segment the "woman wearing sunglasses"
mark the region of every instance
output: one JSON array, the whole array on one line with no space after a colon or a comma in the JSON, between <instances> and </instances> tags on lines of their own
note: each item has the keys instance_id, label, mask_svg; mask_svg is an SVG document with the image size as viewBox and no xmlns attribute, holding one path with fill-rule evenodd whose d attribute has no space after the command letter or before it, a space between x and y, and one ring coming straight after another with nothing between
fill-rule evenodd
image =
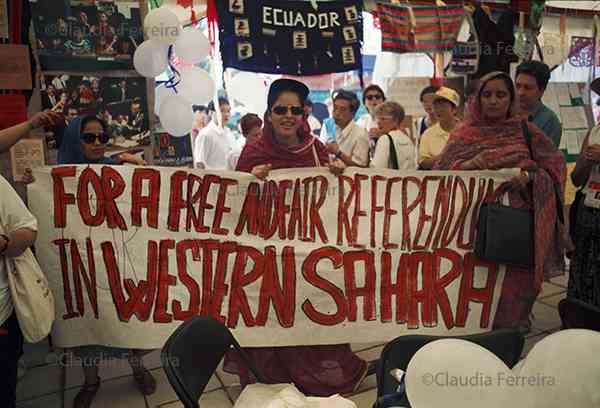
<instances>
[{"instance_id":1,"label":"woman wearing sunglasses","mask_svg":"<svg viewBox=\"0 0 600 408\"><path fill-rule=\"evenodd\" d=\"M340 174L346 166L338 160L329 162L327 149L320 141L311 135L309 127L305 119L303 105L309 93L308 88L300 82L287 79L279 79L272 84L268 96L268 109L264 117L263 136L256 141L245 146L238 161L237 170L251 173L260 178L266 178L272 169L328 166L333 174ZM315 396L327 396L338 393L343 394L353 392L367 375L367 362L356 356L352 351L349 344L339 345L247 348L253 358L259 371L272 381L279 383L293 383L304 393ZM251 376L237 353L228 353L226 359L224 368L229 372L239 375L242 385L247 385L250 381Z\"/></svg>"},{"instance_id":2,"label":"woman wearing sunglasses","mask_svg":"<svg viewBox=\"0 0 600 408\"><path fill-rule=\"evenodd\" d=\"M123 163L144 164L143 161L128 153L121 154L117 160L105 157L106 145L111 137L107 132L107 125L100 119L92 115L75 118L69 125L65 131L65 135L58 154L58 164L119 164ZM156 382L152 375L143 365L142 356L148 351L142 350L126 349L96 345L89 345L72 348L73 353L82 360L84 375L84 384L76 396L73 403L74 408L89 408L100 386L100 381L98 365L102 359L113 358L127 358L133 371L133 377L138 388L144 395L149 395L154 393L156 389Z\"/></svg>"},{"instance_id":3,"label":"woman wearing sunglasses","mask_svg":"<svg viewBox=\"0 0 600 408\"><path fill-rule=\"evenodd\" d=\"M58 164L121 164L128 163L136 165L146 165L145 161L129 153L122 153L114 159L105 156L106 150L106 146L112 136L108 132L108 125L96 116L82 116L73 120L66 129L58 154Z\"/></svg>"},{"instance_id":4,"label":"woman wearing sunglasses","mask_svg":"<svg viewBox=\"0 0 600 408\"><path fill-rule=\"evenodd\" d=\"M377 140L382 134L378 127L375 115L376 115L376 108L386 101L386 98L383 90L378 85L372 84L365 88L363 95L363 103L369 113L364 115L357 121L357 125L363 128L368 132L371 139Z\"/></svg>"},{"instance_id":5,"label":"woman wearing sunglasses","mask_svg":"<svg viewBox=\"0 0 600 408\"><path fill-rule=\"evenodd\" d=\"M319 140L312 136L304 115L304 101L309 93L309 89L300 82L288 79L282 79L274 81L269 90L268 99L268 108L264 118L263 136L254 143L247 144L241 153L236 170L240 171L249 172L262 179L267 177L271 169L278 169L300 167L316 167L327 166L335 174L340 174L345 169L345 165L339 160L329 161L329 155L326 148Z\"/></svg>"}]
</instances>

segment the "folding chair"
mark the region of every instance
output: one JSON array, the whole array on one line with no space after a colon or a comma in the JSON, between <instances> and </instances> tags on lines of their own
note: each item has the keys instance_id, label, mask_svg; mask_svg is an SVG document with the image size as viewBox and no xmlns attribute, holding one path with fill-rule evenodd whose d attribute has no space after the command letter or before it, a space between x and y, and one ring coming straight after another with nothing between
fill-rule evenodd
<instances>
[{"instance_id":1,"label":"folding chair","mask_svg":"<svg viewBox=\"0 0 600 408\"><path fill-rule=\"evenodd\" d=\"M463 336L444 336L410 335L400 336L386 344L381 353L377 369L377 400L373 406L375 408L384 408L388 406L388 402L383 396L394 394L398 385L396 380L390 375L390 371L396 368L406 371L409 363L413 356L420 348L433 341L442 339L453 338L470 341L479 345L493 353L511 369L519 361L524 344L524 335L517 329L503 329L479 334ZM411 407L405 396L401 401L394 401L393 406Z\"/></svg>"},{"instance_id":2,"label":"folding chair","mask_svg":"<svg viewBox=\"0 0 600 408\"><path fill-rule=\"evenodd\" d=\"M242 349L227 327L210 317L197 316L182 323L171 335L162 349L161 356L163 368L170 383L179 398L186 408L199 408L199 399L226 352L233 347L240 355L249 369L260 383L268 383L258 371L253 361Z\"/></svg>"},{"instance_id":3,"label":"folding chair","mask_svg":"<svg viewBox=\"0 0 600 408\"><path fill-rule=\"evenodd\" d=\"M558 308L562 323L564 329L585 329L597 331L600 331L600 309L584 302L570 298L565 298L559 302Z\"/></svg>"}]
</instances>

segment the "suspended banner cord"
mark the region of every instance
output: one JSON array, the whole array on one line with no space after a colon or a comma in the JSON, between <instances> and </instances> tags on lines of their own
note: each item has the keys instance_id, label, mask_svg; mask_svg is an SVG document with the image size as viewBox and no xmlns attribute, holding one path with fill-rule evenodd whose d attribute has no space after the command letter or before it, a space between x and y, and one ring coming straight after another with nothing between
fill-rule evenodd
<instances>
[{"instance_id":1,"label":"suspended banner cord","mask_svg":"<svg viewBox=\"0 0 600 408\"><path fill-rule=\"evenodd\" d=\"M169 79L165 81L156 81L156 87L164 84L166 88L171 89L176 93L178 92L176 87L180 84L181 80L181 75L177 68L172 64L173 46L174 45L170 45L168 51L168 65Z\"/></svg>"}]
</instances>

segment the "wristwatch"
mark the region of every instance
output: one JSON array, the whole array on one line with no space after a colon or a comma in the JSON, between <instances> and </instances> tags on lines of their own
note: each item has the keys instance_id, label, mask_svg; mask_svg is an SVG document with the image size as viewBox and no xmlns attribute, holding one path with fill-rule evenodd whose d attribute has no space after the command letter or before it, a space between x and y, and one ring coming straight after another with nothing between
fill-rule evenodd
<instances>
[{"instance_id":1,"label":"wristwatch","mask_svg":"<svg viewBox=\"0 0 600 408\"><path fill-rule=\"evenodd\" d=\"M335 156L336 159L339 159L343 161L342 156L343 153L340 148L336 153Z\"/></svg>"}]
</instances>

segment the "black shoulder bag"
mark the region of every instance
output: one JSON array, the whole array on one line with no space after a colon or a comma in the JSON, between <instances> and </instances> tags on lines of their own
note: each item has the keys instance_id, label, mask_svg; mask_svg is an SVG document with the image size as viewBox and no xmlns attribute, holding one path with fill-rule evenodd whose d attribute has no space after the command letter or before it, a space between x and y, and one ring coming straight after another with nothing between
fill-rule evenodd
<instances>
[{"instance_id":1,"label":"black shoulder bag","mask_svg":"<svg viewBox=\"0 0 600 408\"><path fill-rule=\"evenodd\" d=\"M479 259L492 262L517 266L530 267L534 266L534 211L527 209L518 209L507 206L495 201L482 204L479 214L474 252ZM526 122L522 122L523 133L532 159L534 158L531 142L531 136ZM558 219L564 224L564 220L561 201L558 192L555 188ZM498 194L495 200L500 200L502 194Z\"/></svg>"},{"instance_id":2,"label":"black shoulder bag","mask_svg":"<svg viewBox=\"0 0 600 408\"><path fill-rule=\"evenodd\" d=\"M397 170L399 169L399 165L397 157L397 155L394 143L392 138L390 134L386 134L387 137L389 141L390 146L389 151L390 159L392 167L392 169L396 169Z\"/></svg>"}]
</instances>

